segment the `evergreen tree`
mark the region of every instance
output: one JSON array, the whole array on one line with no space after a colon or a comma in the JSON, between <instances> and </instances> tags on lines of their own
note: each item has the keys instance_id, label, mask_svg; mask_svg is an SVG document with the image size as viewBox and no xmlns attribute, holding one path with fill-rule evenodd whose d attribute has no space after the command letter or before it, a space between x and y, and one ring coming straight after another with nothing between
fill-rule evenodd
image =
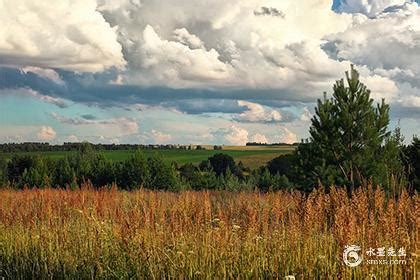
<instances>
[{"instance_id":1,"label":"evergreen tree","mask_svg":"<svg viewBox=\"0 0 420 280\"><path fill-rule=\"evenodd\" d=\"M226 172L226 174L221 176L221 180L223 184L223 189L228 191L232 191L236 192L241 190L242 189L242 185L241 182L237 176L233 175L229 168Z\"/></svg>"},{"instance_id":2,"label":"evergreen tree","mask_svg":"<svg viewBox=\"0 0 420 280\"><path fill-rule=\"evenodd\" d=\"M197 169L194 173L194 177L193 175L189 180L190 185L192 189L196 190L200 190L205 189L212 190L220 188L220 187L222 183L220 179L220 177L217 177L215 172L207 169L202 171Z\"/></svg>"},{"instance_id":3,"label":"evergreen tree","mask_svg":"<svg viewBox=\"0 0 420 280\"><path fill-rule=\"evenodd\" d=\"M7 181L7 162L5 158L1 155L0 156L0 187L3 187L4 185Z\"/></svg>"},{"instance_id":4,"label":"evergreen tree","mask_svg":"<svg viewBox=\"0 0 420 280\"><path fill-rule=\"evenodd\" d=\"M259 172L258 183L257 181L258 187L261 191L265 192L269 191L273 189L274 183L273 176L268 172L270 171L266 168L262 168Z\"/></svg>"},{"instance_id":5,"label":"evergreen tree","mask_svg":"<svg viewBox=\"0 0 420 280\"><path fill-rule=\"evenodd\" d=\"M137 188L144 187L148 185L150 181L150 170L148 165L148 161L144 154L139 150L131 156L125 161L120 169L119 180L119 185L126 187L133 189L133 188Z\"/></svg>"},{"instance_id":6,"label":"evergreen tree","mask_svg":"<svg viewBox=\"0 0 420 280\"><path fill-rule=\"evenodd\" d=\"M389 167L389 161L398 161L397 155L389 152L399 144L391 141L386 142L391 133L386 129L389 123L389 106L383 101L375 106L373 101L370 97L370 92L364 84L360 82L358 73L352 66L350 74L346 72L347 85L343 79L336 82L333 88L333 97L328 99L325 92L323 100L319 100L315 112L310 129L310 141L299 145L296 152L299 158L298 166L301 170L304 183L310 183L313 187L320 183L327 185L335 184L347 186L349 193L357 186L372 179L379 184L387 184L382 174L393 172L396 168Z\"/></svg>"},{"instance_id":7,"label":"evergreen tree","mask_svg":"<svg viewBox=\"0 0 420 280\"><path fill-rule=\"evenodd\" d=\"M202 171L211 170L212 168L212 167L209 160L207 159L205 160L203 160L199 165L199 169Z\"/></svg>"},{"instance_id":8,"label":"evergreen tree","mask_svg":"<svg viewBox=\"0 0 420 280\"><path fill-rule=\"evenodd\" d=\"M404 151L404 139L401 134L400 130L401 129L397 127L392 135L391 135L385 139L385 142L379 154L376 167L377 169L374 175L377 179L372 182L377 183L382 185L388 193L392 193L396 194L400 193L401 188L407 186L408 182L407 175L405 171L405 163L406 161Z\"/></svg>"},{"instance_id":9,"label":"evergreen tree","mask_svg":"<svg viewBox=\"0 0 420 280\"><path fill-rule=\"evenodd\" d=\"M70 164L69 157L64 157L66 158L59 159L56 164L54 179L54 185L58 187L64 187L69 186L74 189L77 185L76 175L74 170Z\"/></svg>"},{"instance_id":10,"label":"evergreen tree","mask_svg":"<svg viewBox=\"0 0 420 280\"><path fill-rule=\"evenodd\" d=\"M408 166L410 183L411 183L416 191L420 192L420 138L416 137L414 137L412 143L407 148L406 155L408 159Z\"/></svg>"},{"instance_id":11,"label":"evergreen tree","mask_svg":"<svg viewBox=\"0 0 420 280\"><path fill-rule=\"evenodd\" d=\"M53 164L50 160L46 158L42 158L42 157L38 155L32 157L31 165L22 173L21 181L20 185L26 185L30 187L46 187L51 186L52 181L51 168L51 164Z\"/></svg>"},{"instance_id":12,"label":"evergreen tree","mask_svg":"<svg viewBox=\"0 0 420 280\"><path fill-rule=\"evenodd\" d=\"M19 155L14 155L8 163L6 170L7 176L8 179L11 184L15 186L22 187L24 183L22 179L24 173L28 173L28 171L33 165L34 167L34 157L29 155L25 155L21 156Z\"/></svg>"},{"instance_id":13,"label":"evergreen tree","mask_svg":"<svg viewBox=\"0 0 420 280\"><path fill-rule=\"evenodd\" d=\"M117 174L115 166L112 161L108 159L102 154L96 154L96 155L93 161L93 178L91 179L93 184L94 185L98 187L102 187L105 186L113 184L111 183L116 183L117 179Z\"/></svg>"},{"instance_id":14,"label":"evergreen tree","mask_svg":"<svg viewBox=\"0 0 420 280\"><path fill-rule=\"evenodd\" d=\"M150 171L150 181L148 187L152 189L166 190L170 190L174 191L179 190L178 179L176 172L172 165L164 161L163 158L157 155L154 155L148 159L148 164Z\"/></svg>"}]
</instances>

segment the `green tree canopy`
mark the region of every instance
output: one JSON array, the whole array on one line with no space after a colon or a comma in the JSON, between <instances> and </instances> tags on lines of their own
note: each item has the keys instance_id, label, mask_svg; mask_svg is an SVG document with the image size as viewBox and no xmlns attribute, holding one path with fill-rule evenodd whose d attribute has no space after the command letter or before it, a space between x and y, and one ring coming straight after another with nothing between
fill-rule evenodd
<instances>
[{"instance_id":1,"label":"green tree canopy","mask_svg":"<svg viewBox=\"0 0 420 280\"><path fill-rule=\"evenodd\" d=\"M150 182L150 169L148 163L147 157L139 150L138 150L125 161L120 171L120 176L119 184L134 189L147 186Z\"/></svg>"},{"instance_id":2,"label":"green tree canopy","mask_svg":"<svg viewBox=\"0 0 420 280\"><path fill-rule=\"evenodd\" d=\"M399 141L389 141L391 134L387 129L389 122L389 107L383 99L379 104L374 104L374 100L370 96L370 91L359 79L359 74L352 66L350 73L346 72L346 81L342 79L336 82L333 88L333 94L331 98L327 98L325 92L323 99L318 101L310 129L310 138L308 142L300 144L296 152L299 159L298 167L303 181L314 186L320 183L328 186L334 184L347 186L349 191L367 180L374 179L374 183L385 184L384 179L393 171L386 161L399 162L399 158L392 159L389 151L396 147Z\"/></svg>"},{"instance_id":3,"label":"green tree canopy","mask_svg":"<svg viewBox=\"0 0 420 280\"><path fill-rule=\"evenodd\" d=\"M5 158L0 154L0 187L1 187L6 183L7 179L7 162Z\"/></svg>"},{"instance_id":4,"label":"green tree canopy","mask_svg":"<svg viewBox=\"0 0 420 280\"><path fill-rule=\"evenodd\" d=\"M234 159L229 155L221 153L218 153L208 158L209 161L212 168L216 174L218 176L222 175L226 175L226 173L228 169L233 172L237 170L235 170L236 165Z\"/></svg>"},{"instance_id":5,"label":"green tree canopy","mask_svg":"<svg viewBox=\"0 0 420 280\"><path fill-rule=\"evenodd\" d=\"M412 182L413 186L416 191L420 191L420 138L416 137L414 137L411 144L407 148L408 163L409 165L410 181Z\"/></svg>"}]
</instances>

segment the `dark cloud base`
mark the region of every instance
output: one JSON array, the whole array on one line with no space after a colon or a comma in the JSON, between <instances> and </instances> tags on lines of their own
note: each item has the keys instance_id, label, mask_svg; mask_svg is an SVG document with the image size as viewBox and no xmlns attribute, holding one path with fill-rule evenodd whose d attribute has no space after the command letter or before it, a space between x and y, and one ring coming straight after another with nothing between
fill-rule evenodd
<instances>
[{"instance_id":1,"label":"dark cloud base","mask_svg":"<svg viewBox=\"0 0 420 280\"><path fill-rule=\"evenodd\" d=\"M143 87L131 85L113 85L108 82L116 78L116 72L112 70L99 74L84 73L80 74L66 71L56 70L65 84L59 84L31 72L25 73L18 69L6 67L0 67L0 89L30 88L43 94L66 99L78 103L103 107L122 107L135 104L156 105L173 107L190 114L197 114L209 112L230 113L235 113L243 111L244 107L236 105L236 100L244 100L272 107L281 107L304 103L313 103L316 99L309 98L303 99L286 90L268 89L246 89L224 90L194 89L190 88L182 89L177 89L162 87Z\"/></svg>"}]
</instances>

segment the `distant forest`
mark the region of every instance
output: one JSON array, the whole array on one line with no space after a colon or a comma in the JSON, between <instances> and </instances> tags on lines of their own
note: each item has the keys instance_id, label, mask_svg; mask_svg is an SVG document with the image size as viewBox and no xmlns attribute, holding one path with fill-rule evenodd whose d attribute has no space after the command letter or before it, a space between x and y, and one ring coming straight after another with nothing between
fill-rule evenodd
<instances>
[{"instance_id":1,"label":"distant forest","mask_svg":"<svg viewBox=\"0 0 420 280\"><path fill-rule=\"evenodd\" d=\"M283 142L275 143L268 143L252 142L248 142L247 141L246 146L297 146L300 144L298 143L291 143L293 144L287 143L281 143Z\"/></svg>"},{"instance_id":2,"label":"distant forest","mask_svg":"<svg viewBox=\"0 0 420 280\"><path fill-rule=\"evenodd\" d=\"M34 152L57 151L79 151L85 142L65 142L62 144L54 144L38 142L26 142L22 143L6 143L0 144L0 152L10 153L19 152ZM214 150L223 150L223 145L216 145L212 146L206 145L206 149L203 145L191 145L169 144L97 144L89 143L94 151L114 150L129 150L162 149L166 150L170 149L191 150L213 149ZM245 146L298 146L299 143L287 144L289 143L266 143L248 142Z\"/></svg>"},{"instance_id":3,"label":"distant forest","mask_svg":"<svg viewBox=\"0 0 420 280\"><path fill-rule=\"evenodd\" d=\"M206 149L201 145L184 145L168 144L164 145L160 144L94 144L86 142L64 142L62 145L36 142L26 142L22 143L8 143L0 144L0 152L8 153L23 152L34 152L57 151L79 151L84 144L89 144L92 149L96 151L111 150L133 150L158 149L166 149L195 150L199 150ZM216 146L211 146L215 150L221 150L222 146L214 145Z\"/></svg>"}]
</instances>

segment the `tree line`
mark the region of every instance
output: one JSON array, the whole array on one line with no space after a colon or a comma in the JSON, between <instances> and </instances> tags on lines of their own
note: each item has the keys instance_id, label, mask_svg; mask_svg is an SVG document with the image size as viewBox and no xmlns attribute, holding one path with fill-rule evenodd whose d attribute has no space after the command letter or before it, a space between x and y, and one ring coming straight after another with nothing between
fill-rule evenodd
<instances>
[{"instance_id":1,"label":"tree line","mask_svg":"<svg viewBox=\"0 0 420 280\"><path fill-rule=\"evenodd\" d=\"M147 156L140 150L136 150L126 161L112 161L108 159L101 153L94 150L90 144L85 143L78 152L72 153L60 159L53 159L47 156L37 155L28 155L16 154L8 161L0 157L0 184L17 188L32 187L61 187L76 188L86 182L90 182L93 186L100 187L116 185L121 189L130 190L142 188L173 191L186 190L199 190L204 189L237 191L244 190L258 190L262 191L277 190L292 187L285 175L271 174L267 167L252 171L240 162L236 164L233 158L226 154L216 154L196 165L189 163L179 166L175 162L169 163L157 153L151 156Z\"/></svg>"},{"instance_id":2,"label":"tree line","mask_svg":"<svg viewBox=\"0 0 420 280\"><path fill-rule=\"evenodd\" d=\"M0 144L0 152L8 153L25 152L35 152L58 151L78 151L81 149L85 142L65 142L61 145L38 142L26 142L22 143L4 143ZM91 148L96 151L119 150L139 150L137 149L148 150L201 150L206 149L201 145L186 145L164 144L95 144L91 144ZM222 146L215 145L213 148L215 150L221 150Z\"/></svg>"},{"instance_id":3,"label":"tree line","mask_svg":"<svg viewBox=\"0 0 420 280\"><path fill-rule=\"evenodd\" d=\"M4 157L0 157L0 184L17 188L32 187L60 187L76 188L86 182L90 182L94 187L103 187L117 185L119 189L130 190L142 188L171 191L208 189L213 190L246 191L271 191L296 189L303 191L309 191L322 185L329 188L329 181L321 181L314 173L312 178L301 168L308 168L307 173L314 165L307 165L307 161L299 156L303 149L311 149L306 142L299 145L299 149L294 153L277 157L255 170L250 170L240 162L236 164L232 157L222 153L213 155L197 165L189 163L180 166L174 162L170 163L166 161L157 153L148 157L140 150L135 151L127 160L115 162L108 159L101 153L93 149L89 143L85 143L78 152L70 153L62 159L53 159L47 156L15 154L8 162ZM412 145L404 146L401 160L404 164L403 169L407 175L404 183L416 190L420 191L420 138L414 138ZM392 183L387 176L383 178L375 177L376 183L391 191ZM331 176L326 178L332 180L335 178ZM339 175L336 179L343 180ZM393 182L400 184L404 182Z\"/></svg>"},{"instance_id":4,"label":"tree line","mask_svg":"<svg viewBox=\"0 0 420 280\"><path fill-rule=\"evenodd\" d=\"M293 144L280 142L276 143L270 143L254 142L248 142L247 141L246 146L296 146L300 143L291 143Z\"/></svg>"}]
</instances>

